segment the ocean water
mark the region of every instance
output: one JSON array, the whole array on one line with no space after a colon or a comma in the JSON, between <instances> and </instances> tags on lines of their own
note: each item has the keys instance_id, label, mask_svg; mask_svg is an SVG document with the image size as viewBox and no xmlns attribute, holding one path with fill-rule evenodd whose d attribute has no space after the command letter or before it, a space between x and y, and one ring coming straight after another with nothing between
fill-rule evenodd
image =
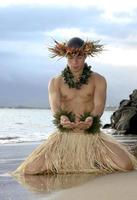
<instances>
[{"instance_id":1,"label":"ocean water","mask_svg":"<svg viewBox=\"0 0 137 200\"><path fill-rule=\"evenodd\" d=\"M0 144L12 144L16 143L33 142L39 142L44 140L56 130L56 129L52 122L53 118L52 115L51 110L47 109L10 109L6 108L4 109L0 109ZM128 144L131 143L131 144L136 142L137 144L137 134L136 136L130 135L126 136L122 135L114 135L115 138L120 141ZM110 123L110 116L112 115L113 111L105 111L101 118L102 124ZM101 130L107 134L113 134L114 131L111 129L103 129Z\"/></svg>"},{"instance_id":2,"label":"ocean water","mask_svg":"<svg viewBox=\"0 0 137 200\"><path fill-rule=\"evenodd\" d=\"M28 142L41 141L46 139L55 129L55 128L52 122L53 118L52 115L51 110L47 109L10 109L6 108L4 109L0 109L0 144L15 143ZM110 123L110 117L113 112L111 111L105 111L101 119L102 119L102 124L109 123Z\"/></svg>"}]
</instances>

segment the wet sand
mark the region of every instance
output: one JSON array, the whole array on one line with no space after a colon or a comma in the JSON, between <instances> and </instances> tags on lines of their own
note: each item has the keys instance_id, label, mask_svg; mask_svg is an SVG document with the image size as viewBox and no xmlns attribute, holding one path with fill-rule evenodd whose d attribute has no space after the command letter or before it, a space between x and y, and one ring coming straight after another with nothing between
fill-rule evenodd
<instances>
[{"instance_id":1,"label":"wet sand","mask_svg":"<svg viewBox=\"0 0 137 200\"><path fill-rule=\"evenodd\" d=\"M106 175L102 175L98 176L91 174L55 175L37 176L24 176L16 179L15 177L10 176L9 172L15 170L17 166L21 163L30 152L37 147L39 143L25 143L23 144L0 145L0 199L3 200L36 200L34 199L41 200L51 199L58 200L65 200L69 199L74 200L72 199L86 200L90 199L99 200L99 199L104 200L112 200L114 199L121 200L122 197L125 200L137 200L137 192L136 188L137 182L137 171L133 171L125 173L118 173Z\"/></svg>"}]
</instances>

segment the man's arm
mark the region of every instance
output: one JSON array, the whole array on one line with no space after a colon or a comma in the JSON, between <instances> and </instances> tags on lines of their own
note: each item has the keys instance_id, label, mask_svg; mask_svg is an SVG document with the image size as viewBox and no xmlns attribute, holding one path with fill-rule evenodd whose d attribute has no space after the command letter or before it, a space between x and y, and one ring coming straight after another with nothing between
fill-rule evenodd
<instances>
[{"instance_id":1,"label":"man's arm","mask_svg":"<svg viewBox=\"0 0 137 200\"><path fill-rule=\"evenodd\" d=\"M49 83L48 87L49 95L49 102L51 107L51 111L54 113L55 113L59 110L61 105L60 100L60 95L59 82L59 78L57 77L58 78L53 78Z\"/></svg>"},{"instance_id":2,"label":"man's arm","mask_svg":"<svg viewBox=\"0 0 137 200\"><path fill-rule=\"evenodd\" d=\"M99 116L100 118L103 113L106 101L106 91L107 85L106 81L104 77L98 74L95 74L95 84L94 99L94 108L92 112L93 117L94 116Z\"/></svg>"},{"instance_id":3,"label":"man's arm","mask_svg":"<svg viewBox=\"0 0 137 200\"><path fill-rule=\"evenodd\" d=\"M60 81L59 77L57 78L53 78L49 83L48 89L49 93L49 102L51 107L51 111L53 112L54 115L57 111L59 111L61 107L61 101L60 86ZM60 124L65 128L73 128L75 124L72 122L70 122L69 118L67 116L63 115L60 118Z\"/></svg>"}]
</instances>

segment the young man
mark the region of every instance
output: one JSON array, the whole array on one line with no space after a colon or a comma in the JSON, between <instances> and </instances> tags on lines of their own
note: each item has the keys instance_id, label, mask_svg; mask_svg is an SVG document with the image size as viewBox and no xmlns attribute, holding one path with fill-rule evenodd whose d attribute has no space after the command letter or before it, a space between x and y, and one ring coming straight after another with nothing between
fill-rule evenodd
<instances>
[{"instance_id":1,"label":"young man","mask_svg":"<svg viewBox=\"0 0 137 200\"><path fill-rule=\"evenodd\" d=\"M69 112L73 111L73 112L76 116L76 122L70 122L70 120L65 116L61 116L61 123L63 127L76 129L81 130L87 129L88 128L92 125L93 121L93 117L91 116L101 116L103 112L105 104L106 96L106 81L104 77L97 73L91 71L90 69L85 62L87 56L83 51L77 54L77 52L73 54L69 53L70 54L66 55L67 61L67 67L65 71L64 75L60 75L57 77L53 78L49 84L49 97L51 108L51 109L55 114L59 109L66 110ZM68 47L73 48L81 48L81 47L84 43L84 41L79 38L72 38L68 43ZM92 114L84 121L80 121L79 118L84 112L89 112ZM84 69L88 69L88 74L85 78L85 82L84 84L81 80L81 76L83 72L83 76L87 74L85 73L84 75L83 71ZM64 79L65 73L67 77L67 73L71 73L73 77L68 79L64 83ZM75 85L72 87L69 85L69 81L72 81Z\"/></svg>"},{"instance_id":2,"label":"young man","mask_svg":"<svg viewBox=\"0 0 137 200\"><path fill-rule=\"evenodd\" d=\"M113 138L105 134L100 131L100 118L104 110L106 98L106 81L104 77L99 74L92 71L85 61L88 55L93 57L97 52L102 52L103 46L94 41L86 41L86 42L79 38L72 38L66 43L59 43L55 41L56 43L55 47L49 49L53 53L53 57L58 56L67 58L67 65L60 75L52 79L49 84L49 99L52 111L55 118L54 122L58 130L54 133L41 145L37 148L15 172L16 173L33 174L56 173L97 173L112 172L117 170L124 171L133 170L136 166L136 159L128 152L124 146L120 144Z\"/></svg>"},{"instance_id":3,"label":"young man","mask_svg":"<svg viewBox=\"0 0 137 200\"><path fill-rule=\"evenodd\" d=\"M76 87L76 84L73 88L69 86L69 81L64 83L64 77L61 75L57 77L52 79L49 85L49 96L51 108L53 113L56 113L59 109L66 110L69 112L73 111L76 117L75 122L71 122L67 116L61 114L60 122L63 127L71 129L75 132L83 131L89 128L93 123L93 117L96 116L100 117L104 111L106 96L106 88L107 86L105 78L99 74L92 71L87 80L86 84L81 84L79 88ZM85 61L87 56L84 52L76 53L71 52L67 55L66 53L68 72L72 73L73 77L72 80L76 83L80 83L80 79L84 69L86 66ZM120 167L126 170L134 169L132 163L127 154L121 149L112 143L110 142L106 142L106 145L114 152L112 153L108 151L108 153L114 162ZM80 48L84 45L84 41L79 38L72 38L67 44L68 47L73 48ZM80 121L80 116L85 112L90 112L91 116L87 117L84 121Z\"/></svg>"}]
</instances>

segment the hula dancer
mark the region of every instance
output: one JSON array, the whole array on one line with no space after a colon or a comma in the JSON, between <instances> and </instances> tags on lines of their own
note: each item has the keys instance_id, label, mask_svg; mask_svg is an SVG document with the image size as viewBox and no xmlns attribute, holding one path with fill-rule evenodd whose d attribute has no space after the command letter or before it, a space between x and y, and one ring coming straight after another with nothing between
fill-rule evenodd
<instances>
[{"instance_id":1,"label":"hula dancer","mask_svg":"<svg viewBox=\"0 0 137 200\"><path fill-rule=\"evenodd\" d=\"M94 57L95 55L103 50L103 45L101 45L99 41L84 41L79 38L71 38L68 42L60 43L55 40L55 46L48 49L52 52L52 57L66 57L67 61L67 64L61 74L51 80L49 84L49 98L50 104L54 117L54 124L56 125L57 129L48 139L29 155L25 161L18 167L14 174L29 174L34 175L51 173L55 174L78 173L110 173L116 171L128 171L136 168L136 160L132 154L121 144L112 137L101 132L100 127L101 127L100 118L104 110L106 98L106 90L107 84L105 78L101 75L91 70L91 68L85 61L88 56Z\"/></svg>"}]
</instances>

